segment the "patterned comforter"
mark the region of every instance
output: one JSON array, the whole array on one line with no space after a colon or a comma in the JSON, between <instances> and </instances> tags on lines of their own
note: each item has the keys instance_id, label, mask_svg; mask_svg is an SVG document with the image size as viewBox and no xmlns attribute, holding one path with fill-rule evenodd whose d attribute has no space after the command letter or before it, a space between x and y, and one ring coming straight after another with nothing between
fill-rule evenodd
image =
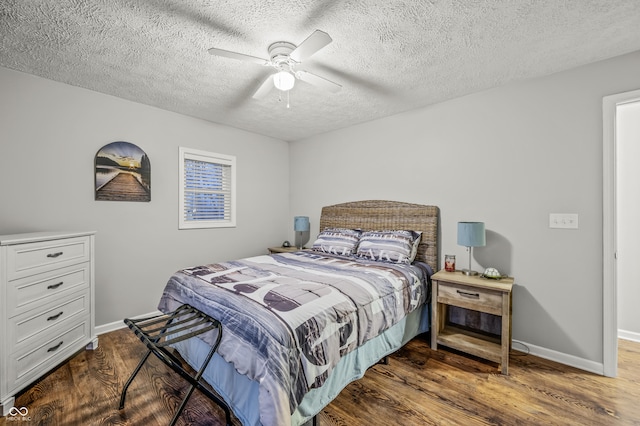
<instances>
[{"instance_id":1,"label":"patterned comforter","mask_svg":"<svg viewBox=\"0 0 640 426\"><path fill-rule=\"evenodd\" d=\"M167 283L159 305L160 311L169 312L186 302L223 323L223 338L217 352L239 372L260 383L259 401L261 422L265 425L286 425L290 423L290 416L309 389L322 385L342 356L383 332L425 302L428 297L430 268L425 264L404 265L360 260L308 251L252 257L240 260L194 267L176 272Z\"/></svg>"}]
</instances>

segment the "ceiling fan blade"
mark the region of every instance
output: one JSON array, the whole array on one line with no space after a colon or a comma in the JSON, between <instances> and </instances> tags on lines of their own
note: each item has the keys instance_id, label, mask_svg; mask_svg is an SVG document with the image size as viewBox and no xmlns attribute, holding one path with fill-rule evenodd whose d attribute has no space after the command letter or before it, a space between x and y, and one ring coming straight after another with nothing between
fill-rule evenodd
<instances>
[{"instance_id":1,"label":"ceiling fan blade","mask_svg":"<svg viewBox=\"0 0 640 426\"><path fill-rule=\"evenodd\" d=\"M252 97L255 99L259 99L264 97L274 88L273 79L273 74L267 77L267 78L261 85L253 95Z\"/></svg>"},{"instance_id":2,"label":"ceiling fan blade","mask_svg":"<svg viewBox=\"0 0 640 426\"><path fill-rule=\"evenodd\" d=\"M306 71L298 71L296 74L299 79L322 89L330 92L335 93L339 92L342 88L342 86L336 83L324 78Z\"/></svg>"},{"instance_id":3,"label":"ceiling fan blade","mask_svg":"<svg viewBox=\"0 0 640 426\"><path fill-rule=\"evenodd\" d=\"M362 78L354 74L348 73L338 68L328 65L325 63L314 63L314 70L320 71L323 74L328 74L338 79L344 84L354 83L352 85L362 86L361 88L368 90L387 97L398 96L399 92L384 84L378 83L371 79Z\"/></svg>"},{"instance_id":4,"label":"ceiling fan blade","mask_svg":"<svg viewBox=\"0 0 640 426\"><path fill-rule=\"evenodd\" d=\"M243 54L216 48L211 48L207 51L212 55L225 57L233 59L252 62L261 65L268 65L269 61L265 59Z\"/></svg>"},{"instance_id":5,"label":"ceiling fan blade","mask_svg":"<svg viewBox=\"0 0 640 426\"><path fill-rule=\"evenodd\" d=\"M301 62L332 42L332 38L327 33L320 30L316 30L308 37L295 49L290 54L290 58L297 62Z\"/></svg>"}]
</instances>

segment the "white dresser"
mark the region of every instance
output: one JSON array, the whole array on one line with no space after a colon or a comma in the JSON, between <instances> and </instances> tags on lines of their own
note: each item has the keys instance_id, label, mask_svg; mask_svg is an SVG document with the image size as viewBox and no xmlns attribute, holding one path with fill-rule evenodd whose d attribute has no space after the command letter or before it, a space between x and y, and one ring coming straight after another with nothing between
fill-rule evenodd
<instances>
[{"instance_id":1,"label":"white dresser","mask_svg":"<svg viewBox=\"0 0 640 426\"><path fill-rule=\"evenodd\" d=\"M94 304L94 232L39 232L0 236L0 400L2 416L7 415L14 404L14 395L84 347L95 350L99 342L95 333Z\"/></svg>"}]
</instances>

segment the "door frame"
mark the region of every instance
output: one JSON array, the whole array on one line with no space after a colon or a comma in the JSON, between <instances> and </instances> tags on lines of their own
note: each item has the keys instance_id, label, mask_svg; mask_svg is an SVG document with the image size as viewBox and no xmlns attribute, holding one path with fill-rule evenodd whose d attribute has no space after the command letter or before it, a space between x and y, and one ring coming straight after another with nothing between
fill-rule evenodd
<instances>
[{"instance_id":1,"label":"door frame","mask_svg":"<svg viewBox=\"0 0 640 426\"><path fill-rule=\"evenodd\" d=\"M617 241L617 174L616 146L617 142L616 128L617 114L617 106L640 101L640 90L636 90L603 97L603 372L606 377L617 377L618 355L617 297L617 265L616 261Z\"/></svg>"}]
</instances>

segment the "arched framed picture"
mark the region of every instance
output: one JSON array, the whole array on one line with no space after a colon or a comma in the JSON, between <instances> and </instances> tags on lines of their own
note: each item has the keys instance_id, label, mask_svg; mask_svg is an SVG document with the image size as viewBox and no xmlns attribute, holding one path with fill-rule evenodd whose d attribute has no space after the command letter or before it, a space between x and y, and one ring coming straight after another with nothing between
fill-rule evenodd
<instances>
[{"instance_id":1,"label":"arched framed picture","mask_svg":"<svg viewBox=\"0 0 640 426\"><path fill-rule=\"evenodd\" d=\"M149 159L146 153L136 145L125 141L116 141L103 146L97 153L95 157L95 200L118 201L131 201L148 202L151 198L151 167Z\"/></svg>"}]
</instances>

